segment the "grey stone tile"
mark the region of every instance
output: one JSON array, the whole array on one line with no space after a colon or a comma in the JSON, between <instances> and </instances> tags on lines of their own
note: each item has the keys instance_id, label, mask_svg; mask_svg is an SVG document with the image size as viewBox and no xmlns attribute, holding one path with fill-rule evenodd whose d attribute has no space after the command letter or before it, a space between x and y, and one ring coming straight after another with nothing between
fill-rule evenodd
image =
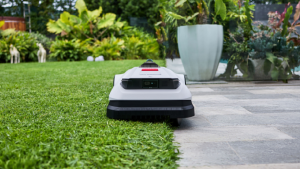
<instances>
[{"instance_id":1,"label":"grey stone tile","mask_svg":"<svg viewBox=\"0 0 300 169\"><path fill-rule=\"evenodd\" d=\"M181 119L181 125L175 130L186 130L197 127L207 127L212 125L204 118L204 117L200 115L197 115L189 118L185 118Z\"/></svg>"},{"instance_id":2,"label":"grey stone tile","mask_svg":"<svg viewBox=\"0 0 300 169\"><path fill-rule=\"evenodd\" d=\"M300 161L300 140L298 139L294 139L292 140L274 140L264 141L242 142L229 142L230 145L246 164L258 164L281 163L299 163Z\"/></svg>"},{"instance_id":3,"label":"grey stone tile","mask_svg":"<svg viewBox=\"0 0 300 169\"><path fill-rule=\"evenodd\" d=\"M233 165L244 164L226 142L217 142L215 143L188 143L182 144L180 148L179 148L181 153L180 157L183 158L178 161L179 165L183 167L192 166L196 166L217 165Z\"/></svg>"},{"instance_id":4,"label":"grey stone tile","mask_svg":"<svg viewBox=\"0 0 300 169\"><path fill-rule=\"evenodd\" d=\"M210 88L189 88L190 92L214 92L214 90Z\"/></svg>"},{"instance_id":5,"label":"grey stone tile","mask_svg":"<svg viewBox=\"0 0 300 169\"><path fill-rule=\"evenodd\" d=\"M281 105L279 106L243 106L245 109L252 113L300 113L300 106L296 105L292 106L293 105Z\"/></svg>"},{"instance_id":6,"label":"grey stone tile","mask_svg":"<svg viewBox=\"0 0 300 169\"><path fill-rule=\"evenodd\" d=\"M240 106L235 106L227 105L229 106L223 105L225 106L220 106L200 107L196 107L195 105L195 114L198 115L210 116L215 115L221 115L238 114L252 114L249 111L244 108Z\"/></svg>"},{"instance_id":7,"label":"grey stone tile","mask_svg":"<svg viewBox=\"0 0 300 169\"><path fill-rule=\"evenodd\" d=\"M174 131L175 139L176 142L185 143L189 143L212 142L222 142L229 141L227 142L236 141L241 141L262 140L285 139L293 139L292 137L282 132L276 128L275 127L255 126L233 126L211 127L201 127L197 126L199 127L195 127L190 130L176 130Z\"/></svg>"},{"instance_id":8,"label":"grey stone tile","mask_svg":"<svg viewBox=\"0 0 300 169\"><path fill-rule=\"evenodd\" d=\"M273 89L270 87L226 87L222 88L220 87L216 88L212 87L210 88L213 89L215 91L232 91L247 90L262 90Z\"/></svg>"},{"instance_id":9,"label":"grey stone tile","mask_svg":"<svg viewBox=\"0 0 300 169\"><path fill-rule=\"evenodd\" d=\"M241 90L242 91L235 91L231 90L229 91L221 91L207 92L203 92L191 91L191 92L193 96L196 95L225 95L223 96L230 95L244 95L253 94L251 93L250 92Z\"/></svg>"},{"instance_id":10,"label":"grey stone tile","mask_svg":"<svg viewBox=\"0 0 300 169\"><path fill-rule=\"evenodd\" d=\"M300 126L292 126L290 127L277 127L278 129L279 130L291 136L292 137L299 139L300 139Z\"/></svg>"},{"instance_id":11,"label":"grey stone tile","mask_svg":"<svg viewBox=\"0 0 300 169\"><path fill-rule=\"evenodd\" d=\"M280 164L276 163L274 164L260 164L242 165L226 165L220 166L222 165L208 166L194 166L184 167L180 167L177 169L300 169L300 163L286 163Z\"/></svg>"},{"instance_id":12,"label":"grey stone tile","mask_svg":"<svg viewBox=\"0 0 300 169\"><path fill-rule=\"evenodd\" d=\"M229 99L224 96L220 95L204 95L206 96L200 95L193 95L192 98L193 103L196 101L213 101L211 102L220 101L229 101Z\"/></svg>"},{"instance_id":13,"label":"grey stone tile","mask_svg":"<svg viewBox=\"0 0 300 169\"><path fill-rule=\"evenodd\" d=\"M226 97L222 95L215 95L217 96L211 95L207 95L209 96L193 96L192 100L193 100L194 105L198 107L215 106L226 106L230 105L249 106L257 106L274 107L278 108L279 107L291 108L298 107L300 102L299 98L287 98L267 99L229 99Z\"/></svg>"},{"instance_id":14,"label":"grey stone tile","mask_svg":"<svg viewBox=\"0 0 300 169\"><path fill-rule=\"evenodd\" d=\"M225 95L226 98L231 99L274 99L291 98L298 98L294 95L290 94L249 94L247 95Z\"/></svg>"},{"instance_id":15,"label":"grey stone tile","mask_svg":"<svg viewBox=\"0 0 300 169\"><path fill-rule=\"evenodd\" d=\"M288 93L300 94L300 88L290 89L283 88L279 88L275 90L274 89L268 90L249 90L250 93L257 94L285 94L283 93L290 94Z\"/></svg>"},{"instance_id":16,"label":"grey stone tile","mask_svg":"<svg viewBox=\"0 0 300 169\"><path fill-rule=\"evenodd\" d=\"M261 114L241 115L233 115L213 116L206 116L206 118L212 125L213 126L238 126L257 125L269 125L280 126L284 125L289 126L299 125L300 123L300 113L287 113L277 114L272 113L268 114Z\"/></svg>"}]
</instances>

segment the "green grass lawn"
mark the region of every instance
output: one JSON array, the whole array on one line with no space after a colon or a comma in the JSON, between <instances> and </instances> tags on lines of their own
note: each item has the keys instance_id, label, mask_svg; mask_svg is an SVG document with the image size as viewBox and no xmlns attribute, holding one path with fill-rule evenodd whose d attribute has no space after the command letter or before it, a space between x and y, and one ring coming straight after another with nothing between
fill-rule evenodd
<instances>
[{"instance_id":1,"label":"green grass lawn","mask_svg":"<svg viewBox=\"0 0 300 169\"><path fill-rule=\"evenodd\" d=\"M127 61L83 62L56 62L40 63L0 64L0 168L177 168L176 162L178 153L177 147L173 145L173 131L169 124L162 122L146 122L113 120L106 117L106 108L108 104L108 97L113 85L113 75L123 73L130 68L141 65L145 60L129 60ZM160 60L158 64L164 67L164 62Z\"/></svg>"}]
</instances>

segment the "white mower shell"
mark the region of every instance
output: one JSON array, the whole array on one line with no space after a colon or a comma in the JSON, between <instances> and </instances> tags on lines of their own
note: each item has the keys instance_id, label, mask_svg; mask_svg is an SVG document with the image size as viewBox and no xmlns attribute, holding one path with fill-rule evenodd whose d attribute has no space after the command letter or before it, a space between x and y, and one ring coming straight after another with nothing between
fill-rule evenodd
<instances>
[{"instance_id":1,"label":"white mower shell","mask_svg":"<svg viewBox=\"0 0 300 169\"><path fill-rule=\"evenodd\" d=\"M160 67L151 60L146 62L139 67L135 67L122 74L115 75L113 88L109 96L109 104L107 108L107 117L115 119L147 119L168 118L172 119L183 118L194 116L194 107L191 102L192 96L189 90L185 84L185 77L181 74L177 74L170 70L164 67Z\"/></svg>"}]
</instances>

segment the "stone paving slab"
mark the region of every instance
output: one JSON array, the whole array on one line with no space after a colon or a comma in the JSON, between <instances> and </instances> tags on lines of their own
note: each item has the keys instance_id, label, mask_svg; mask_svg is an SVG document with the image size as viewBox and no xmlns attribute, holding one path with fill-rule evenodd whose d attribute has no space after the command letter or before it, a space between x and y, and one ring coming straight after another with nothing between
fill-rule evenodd
<instances>
[{"instance_id":1,"label":"stone paving slab","mask_svg":"<svg viewBox=\"0 0 300 169\"><path fill-rule=\"evenodd\" d=\"M214 126L233 126L260 125L272 125L285 126L283 125L289 126L298 125L300 122L300 113L282 113L278 114L272 113L269 113L265 114L261 114L241 115L232 115L212 116L206 116L205 118Z\"/></svg>"},{"instance_id":2,"label":"stone paving slab","mask_svg":"<svg viewBox=\"0 0 300 169\"><path fill-rule=\"evenodd\" d=\"M276 106L272 107L264 106L243 106L243 108L244 108L248 111L256 114L257 113L300 113L300 106L296 105L294 106ZM277 109L274 109L275 108Z\"/></svg>"},{"instance_id":3,"label":"stone paving slab","mask_svg":"<svg viewBox=\"0 0 300 169\"><path fill-rule=\"evenodd\" d=\"M189 87L193 96L192 101L194 105L196 116L182 120L182 125L174 131L175 139L180 145L181 158L178 162L182 168L222 168L237 169L256 168L260 169L279 168L300 168L300 81L292 81L287 84L276 82L269 83L259 82L231 83L220 85L221 84L201 85L190 85Z\"/></svg>"},{"instance_id":4,"label":"stone paving slab","mask_svg":"<svg viewBox=\"0 0 300 169\"><path fill-rule=\"evenodd\" d=\"M285 94L283 93L290 94L288 93L293 94L300 94L300 89L292 89L276 88L278 89L273 90L275 89L271 90L249 90L248 92L255 94Z\"/></svg>"},{"instance_id":5,"label":"stone paving slab","mask_svg":"<svg viewBox=\"0 0 300 169\"><path fill-rule=\"evenodd\" d=\"M184 149L190 153L186 153L182 154L181 158L185 159L189 159L188 161L186 160L181 160L179 164L182 166L196 166L217 165L235 165L244 164L241 160L232 149L227 142L208 142L204 143L186 143L181 145L181 148Z\"/></svg>"},{"instance_id":6,"label":"stone paving slab","mask_svg":"<svg viewBox=\"0 0 300 169\"><path fill-rule=\"evenodd\" d=\"M176 141L182 143L189 143L212 142L222 142L243 141L266 140L279 139L292 139L294 138L282 132L274 127L256 126L228 126L218 127L212 126L210 127L198 127L193 129L195 130L177 130L175 133Z\"/></svg>"},{"instance_id":7,"label":"stone paving slab","mask_svg":"<svg viewBox=\"0 0 300 169\"><path fill-rule=\"evenodd\" d=\"M268 99L272 98L274 99L291 98L297 98L297 96L296 95L284 93L285 94L256 94L250 95L252 94L246 95L226 95L225 97L229 99L257 99L257 98L264 99Z\"/></svg>"},{"instance_id":8,"label":"stone paving slab","mask_svg":"<svg viewBox=\"0 0 300 169\"><path fill-rule=\"evenodd\" d=\"M214 105L212 106L225 106L230 105L249 106L269 106L270 108L274 107L275 110L279 107L284 108L290 108L294 107L295 108L299 106L300 100L297 98L285 98L265 99L230 99L225 96L219 95L200 95L196 96L193 96L192 99L194 105L198 107L202 107Z\"/></svg>"},{"instance_id":9,"label":"stone paving slab","mask_svg":"<svg viewBox=\"0 0 300 169\"><path fill-rule=\"evenodd\" d=\"M252 164L285 163L300 163L300 140L298 139L295 139L291 140L273 140L263 141L241 142L229 142L230 145L244 162L247 164Z\"/></svg>"},{"instance_id":10,"label":"stone paving slab","mask_svg":"<svg viewBox=\"0 0 300 169\"><path fill-rule=\"evenodd\" d=\"M294 138L300 139L300 126L294 126L290 127L278 127L278 130L282 131L282 132L287 134L293 137Z\"/></svg>"},{"instance_id":11,"label":"stone paving slab","mask_svg":"<svg viewBox=\"0 0 300 169\"><path fill-rule=\"evenodd\" d=\"M176 129L179 130L187 130L191 128L198 127L207 127L212 125L207 121L205 117L201 116L196 116L193 118L189 118L182 120L180 127L181 128Z\"/></svg>"},{"instance_id":12,"label":"stone paving slab","mask_svg":"<svg viewBox=\"0 0 300 169\"><path fill-rule=\"evenodd\" d=\"M206 107L195 107L195 114L203 115L205 116L222 115L226 115L235 114L240 115L247 114L251 114L248 110L240 106L228 105L230 106L224 106L220 107L216 106Z\"/></svg>"},{"instance_id":13,"label":"stone paving slab","mask_svg":"<svg viewBox=\"0 0 300 169\"><path fill-rule=\"evenodd\" d=\"M235 165L223 166L225 165L219 166L211 166L193 167L179 167L179 169L300 169L300 163L285 163L283 164L263 164L245 165Z\"/></svg>"}]
</instances>

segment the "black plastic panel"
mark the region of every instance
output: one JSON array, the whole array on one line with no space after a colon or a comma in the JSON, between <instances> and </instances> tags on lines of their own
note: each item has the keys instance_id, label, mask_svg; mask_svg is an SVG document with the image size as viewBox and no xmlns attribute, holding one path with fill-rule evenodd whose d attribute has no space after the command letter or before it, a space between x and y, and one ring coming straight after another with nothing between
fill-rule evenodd
<instances>
[{"instance_id":1,"label":"black plastic panel","mask_svg":"<svg viewBox=\"0 0 300 169\"><path fill-rule=\"evenodd\" d=\"M167 79L122 79L121 86L125 89L176 89L178 88L180 84L178 78L173 78L175 79L169 78L165 78ZM149 81L149 85L148 83Z\"/></svg>"},{"instance_id":2,"label":"black plastic panel","mask_svg":"<svg viewBox=\"0 0 300 169\"><path fill-rule=\"evenodd\" d=\"M191 101L189 100L168 100L170 101L162 100L142 100L144 101L138 100L129 100L127 101L110 101L108 106L107 109L107 117L115 119L132 119L136 117L155 117L159 116L160 117L162 116L172 118L185 118L194 116L194 106L193 106Z\"/></svg>"}]
</instances>

